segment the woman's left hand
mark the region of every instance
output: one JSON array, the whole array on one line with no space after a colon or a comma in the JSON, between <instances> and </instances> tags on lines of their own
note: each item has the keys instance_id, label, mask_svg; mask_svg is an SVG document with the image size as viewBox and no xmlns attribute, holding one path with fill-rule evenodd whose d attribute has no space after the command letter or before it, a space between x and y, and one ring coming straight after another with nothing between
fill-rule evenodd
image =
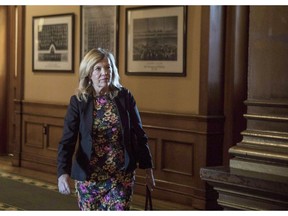
<instances>
[{"instance_id":1,"label":"woman's left hand","mask_svg":"<svg viewBox=\"0 0 288 216\"><path fill-rule=\"evenodd\" d=\"M155 187L155 181L152 168L147 169L145 170L146 172L146 184L148 187L150 191L154 191L153 190Z\"/></svg>"}]
</instances>

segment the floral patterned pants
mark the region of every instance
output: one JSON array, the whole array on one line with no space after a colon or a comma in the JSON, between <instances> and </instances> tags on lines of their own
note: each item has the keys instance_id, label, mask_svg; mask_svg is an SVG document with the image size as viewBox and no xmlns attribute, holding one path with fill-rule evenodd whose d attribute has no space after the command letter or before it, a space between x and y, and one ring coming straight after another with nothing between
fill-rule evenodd
<instances>
[{"instance_id":1,"label":"floral patterned pants","mask_svg":"<svg viewBox=\"0 0 288 216\"><path fill-rule=\"evenodd\" d=\"M75 181L75 186L78 197L78 204L79 208L83 211L104 210L129 210L133 192L133 188L135 179L134 178L134 174L130 173L130 174L125 175L120 178L110 178L104 181L97 182L89 181Z\"/></svg>"}]
</instances>

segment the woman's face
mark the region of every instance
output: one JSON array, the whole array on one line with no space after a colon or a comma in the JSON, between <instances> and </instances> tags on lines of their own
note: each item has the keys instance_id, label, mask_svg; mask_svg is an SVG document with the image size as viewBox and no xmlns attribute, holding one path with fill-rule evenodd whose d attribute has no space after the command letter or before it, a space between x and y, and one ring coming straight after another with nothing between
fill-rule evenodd
<instances>
[{"instance_id":1,"label":"woman's face","mask_svg":"<svg viewBox=\"0 0 288 216\"><path fill-rule=\"evenodd\" d=\"M111 84L112 74L112 67L108 58L105 57L104 59L99 62L93 67L93 71L91 77L92 83L93 81L93 86L98 94L102 89L106 89Z\"/></svg>"}]
</instances>

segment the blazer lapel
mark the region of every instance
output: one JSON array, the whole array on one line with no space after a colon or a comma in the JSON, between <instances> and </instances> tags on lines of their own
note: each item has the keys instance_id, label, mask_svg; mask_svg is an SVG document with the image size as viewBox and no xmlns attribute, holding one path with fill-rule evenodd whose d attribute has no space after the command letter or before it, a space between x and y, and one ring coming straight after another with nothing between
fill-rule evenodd
<instances>
[{"instance_id":1,"label":"blazer lapel","mask_svg":"<svg viewBox=\"0 0 288 216\"><path fill-rule=\"evenodd\" d=\"M93 97L91 96L89 96L87 102L82 101L83 105L82 113L83 119L83 123L82 127L84 127L87 132L87 135L92 135L92 131L93 115Z\"/></svg>"}]
</instances>

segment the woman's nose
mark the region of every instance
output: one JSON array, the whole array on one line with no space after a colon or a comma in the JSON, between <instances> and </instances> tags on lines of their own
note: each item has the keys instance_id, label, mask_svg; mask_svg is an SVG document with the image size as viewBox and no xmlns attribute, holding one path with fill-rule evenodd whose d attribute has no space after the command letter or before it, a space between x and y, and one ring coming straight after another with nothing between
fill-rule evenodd
<instances>
[{"instance_id":1,"label":"woman's nose","mask_svg":"<svg viewBox=\"0 0 288 216\"><path fill-rule=\"evenodd\" d=\"M107 75L108 74L108 70L104 68L101 69L101 74Z\"/></svg>"}]
</instances>

